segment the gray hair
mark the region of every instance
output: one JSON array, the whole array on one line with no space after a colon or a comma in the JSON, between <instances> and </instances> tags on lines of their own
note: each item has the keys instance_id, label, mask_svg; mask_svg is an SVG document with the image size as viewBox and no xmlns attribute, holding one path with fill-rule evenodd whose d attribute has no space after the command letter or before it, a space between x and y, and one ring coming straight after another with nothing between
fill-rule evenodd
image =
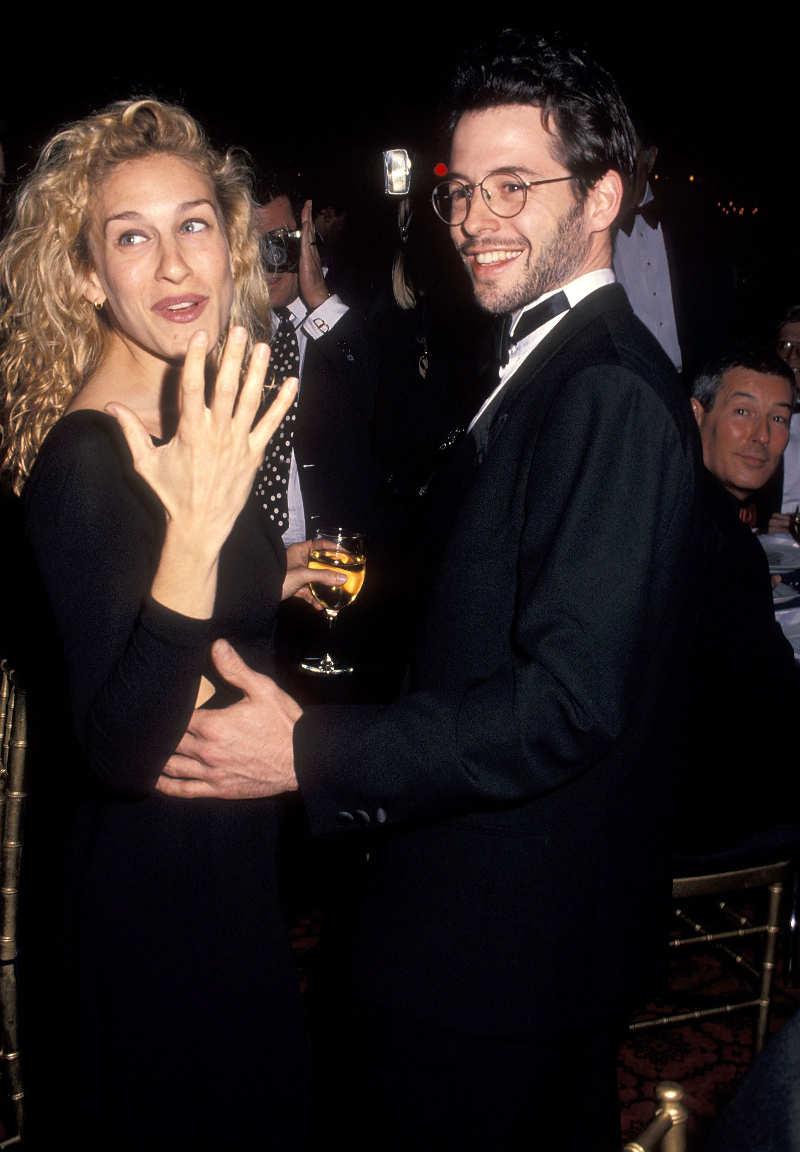
<instances>
[{"instance_id":1,"label":"gray hair","mask_svg":"<svg viewBox=\"0 0 800 1152\"><path fill-rule=\"evenodd\" d=\"M696 378L692 390L692 396L699 401L705 411L712 409L726 373L738 367L766 375L784 377L791 385L794 392L795 385L794 373L776 352L766 348L756 347L743 349L720 357L706 364Z\"/></svg>"}]
</instances>

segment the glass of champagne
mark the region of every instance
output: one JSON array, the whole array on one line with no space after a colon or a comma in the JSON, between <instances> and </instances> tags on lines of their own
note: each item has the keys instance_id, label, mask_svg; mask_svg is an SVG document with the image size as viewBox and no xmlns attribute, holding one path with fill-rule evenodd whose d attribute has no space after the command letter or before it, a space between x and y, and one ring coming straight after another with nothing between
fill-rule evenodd
<instances>
[{"instance_id":1,"label":"glass of champagne","mask_svg":"<svg viewBox=\"0 0 800 1152\"><path fill-rule=\"evenodd\" d=\"M310 569L323 569L345 573L347 578L344 584L334 586L311 582L309 586L311 593L324 610L329 628L332 632L340 610L353 602L363 585L365 570L364 539L363 534L340 528L320 529L315 533L308 563ZM300 663L301 670L322 675L337 675L353 672L352 666L338 663L329 653L321 657L309 658Z\"/></svg>"}]
</instances>

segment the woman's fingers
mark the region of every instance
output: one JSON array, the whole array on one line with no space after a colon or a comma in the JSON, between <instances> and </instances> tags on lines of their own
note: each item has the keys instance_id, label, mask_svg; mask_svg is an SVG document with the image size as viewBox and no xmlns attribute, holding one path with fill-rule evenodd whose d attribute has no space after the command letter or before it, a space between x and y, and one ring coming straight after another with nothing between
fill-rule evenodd
<instances>
[{"instance_id":1,"label":"woman's fingers","mask_svg":"<svg viewBox=\"0 0 800 1152\"><path fill-rule=\"evenodd\" d=\"M233 327L227 336L211 399L210 410L213 416L224 423L232 420L239 433L249 434L262 399L264 383L271 353L267 344L255 344L244 381L240 391L241 370L247 347L247 333L244 327ZM180 411L187 417L184 427L193 423L208 411L205 404L205 369L208 350L208 338L206 332L198 332L190 339L181 379ZM276 430L285 412L285 408L279 415L272 431Z\"/></svg>"},{"instance_id":2,"label":"woman's fingers","mask_svg":"<svg viewBox=\"0 0 800 1152\"><path fill-rule=\"evenodd\" d=\"M209 338L205 331L199 331L193 334L189 342L183 368L181 372L178 403L181 419L196 421L202 418L205 410L205 369Z\"/></svg>"},{"instance_id":3,"label":"woman's fingers","mask_svg":"<svg viewBox=\"0 0 800 1152\"><path fill-rule=\"evenodd\" d=\"M254 346L244 383L239 396L233 422L238 425L242 431L249 433L264 394L264 383L270 360L270 350L267 344L259 343Z\"/></svg>"},{"instance_id":4,"label":"woman's fingers","mask_svg":"<svg viewBox=\"0 0 800 1152\"><path fill-rule=\"evenodd\" d=\"M230 329L225 344L212 396L211 410L214 415L224 420L231 418L239 389L242 365L247 345L247 333L245 328L237 326Z\"/></svg>"},{"instance_id":5,"label":"woman's fingers","mask_svg":"<svg viewBox=\"0 0 800 1152\"><path fill-rule=\"evenodd\" d=\"M250 435L250 441L255 449L260 461L263 457L268 443L293 403L299 384L298 378L289 377L281 386L274 401L260 419Z\"/></svg>"},{"instance_id":6,"label":"woman's fingers","mask_svg":"<svg viewBox=\"0 0 800 1152\"><path fill-rule=\"evenodd\" d=\"M242 363L247 347L247 334L243 328L233 328L226 342L210 407L205 402L207 334L198 332L190 339L180 385L180 414L176 434L168 443L155 447L140 420L121 405L111 405L108 410L117 418L129 444L137 470L159 496L176 531L192 534L201 524L203 547L221 546L250 491L256 470L263 460L267 444L294 401L298 380L286 380L269 409L252 429L262 392L263 380L270 359L267 345L256 345L237 404Z\"/></svg>"}]
</instances>

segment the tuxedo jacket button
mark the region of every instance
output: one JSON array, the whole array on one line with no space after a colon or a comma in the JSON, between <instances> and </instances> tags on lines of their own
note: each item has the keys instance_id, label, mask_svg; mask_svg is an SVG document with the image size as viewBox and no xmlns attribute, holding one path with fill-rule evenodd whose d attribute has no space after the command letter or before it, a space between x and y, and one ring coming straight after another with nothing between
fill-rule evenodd
<instances>
[{"instance_id":1,"label":"tuxedo jacket button","mask_svg":"<svg viewBox=\"0 0 800 1152\"><path fill-rule=\"evenodd\" d=\"M352 823L354 818L350 812L344 811L340 811L337 815L336 819L339 824L346 825Z\"/></svg>"},{"instance_id":2,"label":"tuxedo jacket button","mask_svg":"<svg viewBox=\"0 0 800 1152\"><path fill-rule=\"evenodd\" d=\"M347 344L343 341L339 341L338 346L339 350L345 355L349 362L353 362L355 358L352 352Z\"/></svg>"},{"instance_id":3,"label":"tuxedo jacket button","mask_svg":"<svg viewBox=\"0 0 800 1152\"><path fill-rule=\"evenodd\" d=\"M374 817L375 821L381 824L385 823L388 819L387 814L382 808L378 808L375 812Z\"/></svg>"},{"instance_id":4,"label":"tuxedo jacket button","mask_svg":"<svg viewBox=\"0 0 800 1152\"><path fill-rule=\"evenodd\" d=\"M370 823L371 818L367 812L363 810L356 810L355 816L355 820L362 824L366 824Z\"/></svg>"}]
</instances>

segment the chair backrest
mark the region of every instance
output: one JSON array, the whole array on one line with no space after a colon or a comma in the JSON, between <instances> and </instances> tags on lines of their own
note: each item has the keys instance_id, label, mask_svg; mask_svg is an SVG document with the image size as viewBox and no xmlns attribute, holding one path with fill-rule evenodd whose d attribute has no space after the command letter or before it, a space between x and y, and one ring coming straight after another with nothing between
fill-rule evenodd
<instances>
[{"instance_id":1,"label":"chair backrest","mask_svg":"<svg viewBox=\"0 0 800 1152\"><path fill-rule=\"evenodd\" d=\"M17 988L14 962L17 951L17 922L22 845L22 834L25 797L25 772L27 741L27 716L25 691L15 673L4 660L0 660L0 1058L2 1062L3 1086L16 1114L18 1132L22 1131L22 1101L23 1097L18 1038Z\"/></svg>"},{"instance_id":2,"label":"chair backrest","mask_svg":"<svg viewBox=\"0 0 800 1152\"><path fill-rule=\"evenodd\" d=\"M16 937L19 880L22 846L22 832L25 795L25 769L27 745L27 716L25 692L18 678L5 661L0 660L0 732L2 736L2 750L0 754L0 840L2 855L0 863L0 899L2 915L0 922L0 962L14 960L18 943Z\"/></svg>"}]
</instances>

